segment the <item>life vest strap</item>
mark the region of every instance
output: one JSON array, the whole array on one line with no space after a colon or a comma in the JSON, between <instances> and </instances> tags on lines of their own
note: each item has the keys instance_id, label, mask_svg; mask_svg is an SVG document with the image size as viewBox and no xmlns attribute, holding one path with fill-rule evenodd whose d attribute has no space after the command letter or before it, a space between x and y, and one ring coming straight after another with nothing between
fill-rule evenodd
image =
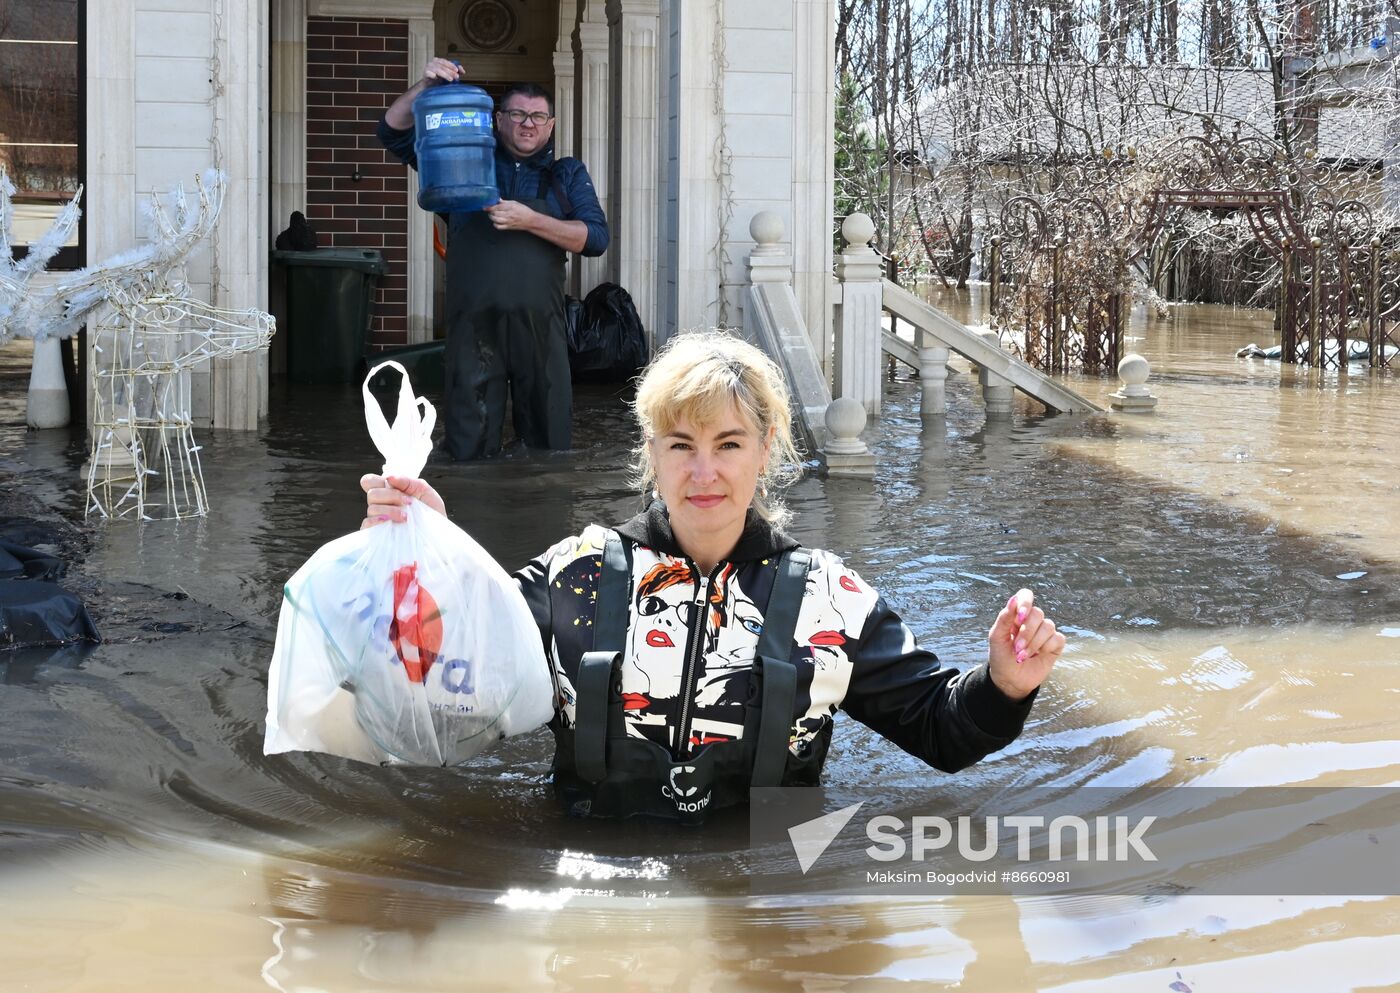
<instances>
[{"instance_id":1,"label":"life vest strap","mask_svg":"<svg viewBox=\"0 0 1400 993\"><path fill-rule=\"evenodd\" d=\"M811 557L807 550L800 548L784 552L779 560L775 580L767 602L755 663L762 675L762 690L758 733L753 745L754 760L751 785L755 787L779 786L782 781L789 749L796 691L796 669L790 660L796 624L803 600Z\"/></svg>"},{"instance_id":2,"label":"life vest strap","mask_svg":"<svg viewBox=\"0 0 1400 993\"><path fill-rule=\"evenodd\" d=\"M609 530L602 556L602 569L598 584L593 633L593 651L598 652L618 653L624 649L627 632L631 594L631 549L616 532Z\"/></svg>"},{"instance_id":3,"label":"life vest strap","mask_svg":"<svg viewBox=\"0 0 1400 993\"><path fill-rule=\"evenodd\" d=\"M777 786L781 784L789 748L796 687L796 669L790 661L765 657L759 660L762 673L762 686L758 732L753 745L754 760L752 770L751 787Z\"/></svg>"},{"instance_id":4,"label":"life vest strap","mask_svg":"<svg viewBox=\"0 0 1400 993\"><path fill-rule=\"evenodd\" d=\"M616 695L613 691L621 656L620 652L592 651L584 654L580 661L576 683L576 723L574 736L576 769L581 778L594 783L602 781L606 776L606 746L612 707L611 702Z\"/></svg>"},{"instance_id":5,"label":"life vest strap","mask_svg":"<svg viewBox=\"0 0 1400 993\"><path fill-rule=\"evenodd\" d=\"M583 655L580 661L576 685L575 765L580 778L596 783L606 778L606 746L608 737L623 734L620 677L621 654L625 642L630 594L630 550L615 532L610 531L603 550L601 574L598 581L594 623L594 650Z\"/></svg>"},{"instance_id":6,"label":"life vest strap","mask_svg":"<svg viewBox=\"0 0 1400 993\"><path fill-rule=\"evenodd\" d=\"M765 608L762 628L755 657L787 660L791 656L796 625L805 594L807 574L811 563L811 554L807 549L797 548L782 553L777 566L777 574Z\"/></svg>"}]
</instances>

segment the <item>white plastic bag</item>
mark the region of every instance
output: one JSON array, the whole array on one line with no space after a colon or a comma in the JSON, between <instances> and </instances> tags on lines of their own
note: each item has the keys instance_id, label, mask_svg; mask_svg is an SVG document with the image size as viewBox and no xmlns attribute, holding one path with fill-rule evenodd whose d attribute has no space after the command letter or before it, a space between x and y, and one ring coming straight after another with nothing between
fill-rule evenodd
<instances>
[{"instance_id":1,"label":"white plastic bag","mask_svg":"<svg viewBox=\"0 0 1400 993\"><path fill-rule=\"evenodd\" d=\"M541 727L553 714L553 690L538 628L514 580L471 538L443 516L415 501L408 507L406 523L389 522L339 538L320 548L286 584L269 678L265 755L295 750L320 751L366 762L441 766L464 762L497 740ZM387 365L403 375L395 423L389 428L365 381L363 392L368 429L384 460L384 475L418 477L431 450L435 411L425 398L414 399L406 371L396 362L385 362L370 372L370 377Z\"/></svg>"}]
</instances>

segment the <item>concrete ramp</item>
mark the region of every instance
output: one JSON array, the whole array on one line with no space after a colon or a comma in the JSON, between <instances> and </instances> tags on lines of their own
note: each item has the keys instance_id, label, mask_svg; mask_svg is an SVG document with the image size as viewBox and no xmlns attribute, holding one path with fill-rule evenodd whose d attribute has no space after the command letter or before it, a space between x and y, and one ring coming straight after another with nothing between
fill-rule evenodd
<instances>
[{"instance_id":1,"label":"concrete ramp","mask_svg":"<svg viewBox=\"0 0 1400 993\"><path fill-rule=\"evenodd\" d=\"M911 323L969 361L1010 382L1012 386L1056 411L1068 413L1102 411L1101 407L990 342L938 309L926 303L892 282L886 279L883 283L883 306L897 316ZM905 362L913 349L906 343L898 350L890 346L888 333L885 342L886 349Z\"/></svg>"}]
</instances>

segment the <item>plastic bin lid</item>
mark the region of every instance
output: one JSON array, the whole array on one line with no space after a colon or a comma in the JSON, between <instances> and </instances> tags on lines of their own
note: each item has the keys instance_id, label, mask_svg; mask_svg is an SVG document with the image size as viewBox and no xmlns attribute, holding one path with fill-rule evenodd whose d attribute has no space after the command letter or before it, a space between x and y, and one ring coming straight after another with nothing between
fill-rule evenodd
<instances>
[{"instance_id":1,"label":"plastic bin lid","mask_svg":"<svg viewBox=\"0 0 1400 993\"><path fill-rule=\"evenodd\" d=\"M287 266L312 266L356 269L367 273L380 274L387 272L387 266L379 250L344 248L324 248L306 251L275 250L271 254L273 260Z\"/></svg>"}]
</instances>

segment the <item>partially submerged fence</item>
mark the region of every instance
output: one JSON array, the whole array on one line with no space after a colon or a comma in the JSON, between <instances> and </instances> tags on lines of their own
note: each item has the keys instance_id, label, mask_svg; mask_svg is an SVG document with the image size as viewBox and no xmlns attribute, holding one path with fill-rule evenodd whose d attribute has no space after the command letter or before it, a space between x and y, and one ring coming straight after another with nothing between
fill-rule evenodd
<instances>
[{"instance_id":1,"label":"partially submerged fence","mask_svg":"<svg viewBox=\"0 0 1400 993\"><path fill-rule=\"evenodd\" d=\"M1103 375L1113 373L1122 355L1122 327L1128 311L1125 302L1126 265L1121 250L1113 249L1100 256L1091 244L1112 241L1112 222L1105 206L1089 196L1067 200L1020 196L1009 200L1001 214L1001 234L992 239L990 300L992 327L1017 350L1028 363L1043 372L1060 373L1074 370ZM1006 274L1019 274L1008 282Z\"/></svg>"},{"instance_id":2,"label":"partially submerged fence","mask_svg":"<svg viewBox=\"0 0 1400 993\"><path fill-rule=\"evenodd\" d=\"M1367 200L1365 171L1321 161L1310 152L1297 157L1270 139L1210 133L1179 137L1147 153L1105 154L1103 161L1070 169L1062 192L1012 197L1003 207L992 243L990 267L993 326L1035 367L1048 372L1112 373L1122 352L1122 328L1131 305L1131 286L1136 277L1148 283L1153 251L1163 252L1185 211L1202 211L1242 221L1277 265L1278 287L1275 322L1285 360L1325 369L1364 359L1373 367L1400 366L1400 230L1386 230Z\"/></svg>"}]
</instances>

